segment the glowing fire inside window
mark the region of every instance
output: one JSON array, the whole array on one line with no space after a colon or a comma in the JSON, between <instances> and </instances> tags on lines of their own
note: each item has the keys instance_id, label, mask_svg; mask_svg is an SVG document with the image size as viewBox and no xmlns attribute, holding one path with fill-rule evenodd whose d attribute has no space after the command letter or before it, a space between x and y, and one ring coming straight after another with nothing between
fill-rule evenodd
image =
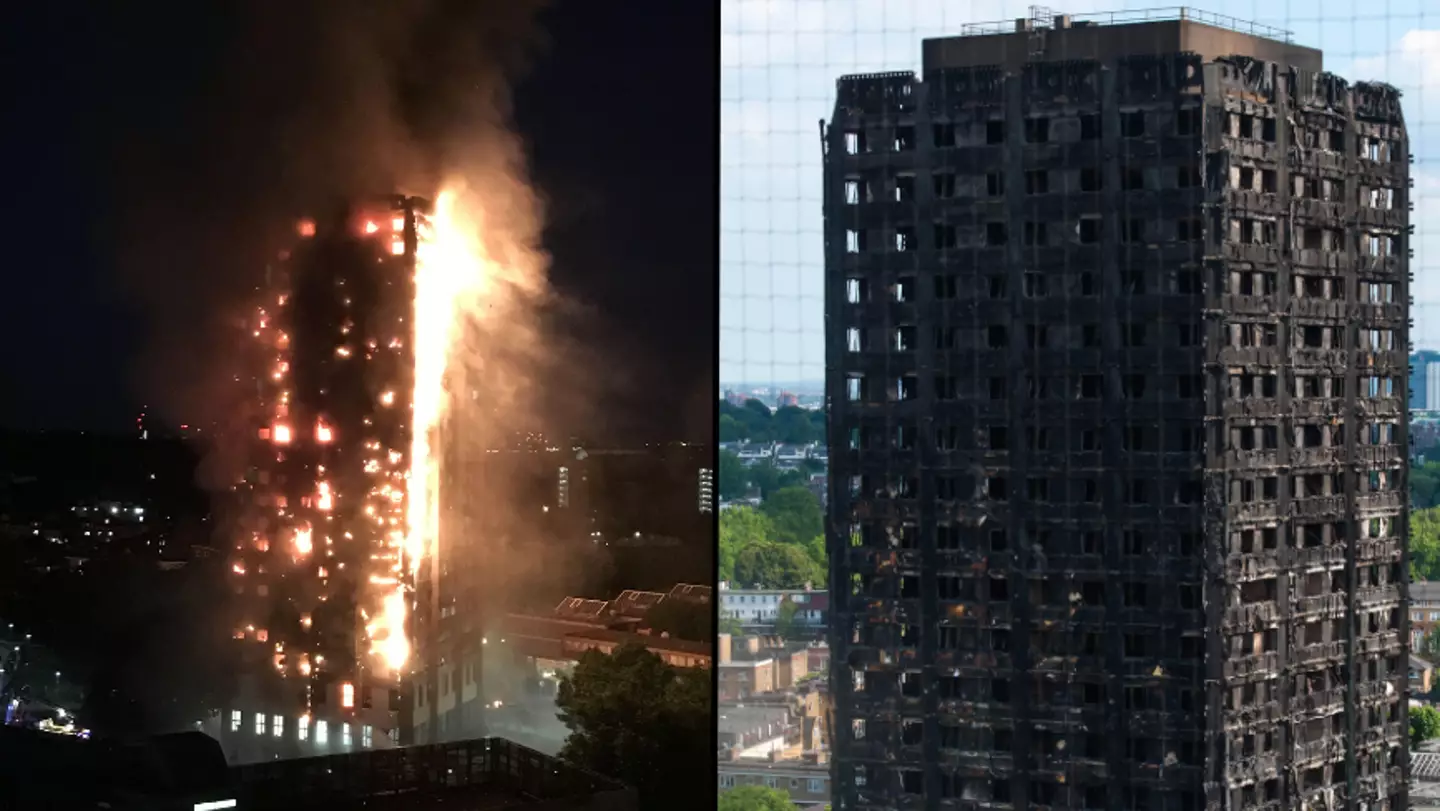
<instances>
[{"instance_id":1,"label":"glowing fire inside window","mask_svg":"<svg viewBox=\"0 0 1440 811\"><path fill-rule=\"evenodd\" d=\"M316 225L314 221L309 219L301 219L297 225L297 230L300 236L305 238L309 238L314 236L316 232Z\"/></svg>"},{"instance_id":2,"label":"glowing fire inside window","mask_svg":"<svg viewBox=\"0 0 1440 811\"><path fill-rule=\"evenodd\" d=\"M289 444L291 440L291 429L287 426L282 424L278 424L273 427L271 434L275 443L280 445Z\"/></svg>"},{"instance_id":3,"label":"glowing fire inside window","mask_svg":"<svg viewBox=\"0 0 1440 811\"><path fill-rule=\"evenodd\" d=\"M405 252L405 245L403 241L397 240L391 242L391 251L392 255L399 256L403 255Z\"/></svg>"},{"instance_id":4,"label":"glowing fire inside window","mask_svg":"<svg viewBox=\"0 0 1440 811\"><path fill-rule=\"evenodd\" d=\"M379 228L378 224L372 221L367 221L364 226L364 233L371 234L378 232Z\"/></svg>"},{"instance_id":5,"label":"glowing fire inside window","mask_svg":"<svg viewBox=\"0 0 1440 811\"><path fill-rule=\"evenodd\" d=\"M316 441L320 443L328 443L332 441L334 437L334 432L331 427L323 423L317 423L315 431Z\"/></svg>"},{"instance_id":6,"label":"glowing fire inside window","mask_svg":"<svg viewBox=\"0 0 1440 811\"><path fill-rule=\"evenodd\" d=\"M355 703L355 689L352 683L347 682L342 684L341 695L341 703L343 708L353 708Z\"/></svg>"}]
</instances>

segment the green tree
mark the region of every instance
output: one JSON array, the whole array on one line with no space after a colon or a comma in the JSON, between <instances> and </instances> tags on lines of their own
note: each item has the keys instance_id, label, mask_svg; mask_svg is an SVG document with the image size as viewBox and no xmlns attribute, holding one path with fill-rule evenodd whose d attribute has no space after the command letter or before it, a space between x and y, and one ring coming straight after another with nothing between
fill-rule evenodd
<instances>
[{"instance_id":1,"label":"green tree","mask_svg":"<svg viewBox=\"0 0 1440 811\"><path fill-rule=\"evenodd\" d=\"M670 637L697 642L708 642L714 638L714 613L711 605L684 600L666 598L662 600L646 613L644 621L654 634L667 633Z\"/></svg>"},{"instance_id":2,"label":"green tree","mask_svg":"<svg viewBox=\"0 0 1440 811\"><path fill-rule=\"evenodd\" d=\"M735 579L735 564L738 556L743 549L752 544L772 541L775 537L775 529L769 518L758 510L747 507L733 507L720 512L718 540L720 562L719 579L728 581Z\"/></svg>"},{"instance_id":3,"label":"green tree","mask_svg":"<svg viewBox=\"0 0 1440 811\"><path fill-rule=\"evenodd\" d=\"M829 568L828 553L825 543L824 534L816 536L803 545L807 554L822 572L828 572Z\"/></svg>"},{"instance_id":4,"label":"green tree","mask_svg":"<svg viewBox=\"0 0 1440 811\"><path fill-rule=\"evenodd\" d=\"M743 626L737 618L728 616L720 619L720 633L730 634L732 637L743 635Z\"/></svg>"},{"instance_id":5,"label":"green tree","mask_svg":"<svg viewBox=\"0 0 1440 811\"><path fill-rule=\"evenodd\" d=\"M1419 581L1440 580L1440 507L1412 511L1409 518L1409 553L1412 579Z\"/></svg>"},{"instance_id":6,"label":"green tree","mask_svg":"<svg viewBox=\"0 0 1440 811\"><path fill-rule=\"evenodd\" d=\"M717 811L795 811L796 807L791 801L788 795L778 789L755 785L746 785L723 791L718 796Z\"/></svg>"},{"instance_id":7,"label":"green tree","mask_svg":"<svg viewBox=\"0 0 1440 811\"><path fill-rule=\"evenodd\" d=\"M805 444L814 441L817 436L814 426L810 419L807 410L794 406L786 406L778 409L772 419L774 438L780 442L796 444Z\"/></svg>"},{"instance_id":8,"label":"green tree","mask_svg":"<svg viewBox=\"0 0 1440 811\"><path fill-rule=\"evenodd\" d=\"M1440 658L1440 628L1435 628L1428 632L1423 638L1419 647L1414 653L1433 662Z\"/></svg>"},{"instance_id":9,"label":"green tree","mask_svg":"<svg viewBox=\"0 0 1440 811\"><path fill-rule=\"evenodd\" d=\"M779 636L787 639L793 637L796 629L795 617L798 610L798 605L786 596L781 602L777 610L777 615L773 631Z\"/></svg>"},{"instance_id":10,"label":"green tree","mask_svg":"<svg viewBox=\"0 0 1440 811\"><path fill-rule=\"evenodd\" d=\"M1440 496L1440 463L1434 462L1428 462L1419 466L1412 466L1409 475L1409 481L1412 509L1426 509L1436 507Z\"/></svg>"},{"instance_id":11,"label":"green tree","mask_svg":"<svg viewBox=\"0 0 1440 811\"><path fill-rule=\"evenodd\" d=\"M776 540L802 546L823 533L824 527L823 512L818 498L805 487L787 487L771 493L762 503L761 510L773 523L776 533Z\"/></svg>"},{"instance_id":12,"label":"green tree","mask_svg":"<svg viewBox=\"0 0 1440 811\"><path fill-rule=\"evenodd\" d=\"M721 442L731 442L740 441L746 439L744 425L729 414L722 414L719 419L719 438Z\"/></svg>"},{"instance_id":13,"label":"green tree","mask_svg":"<svg viewBox=\"0 0 1440 811\"><path fill-rule=\"evenodd\" d=\"M1426 741L1440 737L1440 712L1431 706L1410 707L1409 714L1409 729L1412 745L1418 745Z\"/></svg>"},{"instance_id":14,"label":"green tree","mask_svg":"<svg viewBox=\"0 0 1440 811\"><path fill-rule=\"evenodd\" d=\"M819 569L800 546L773 542L759 542L743 547L736 556L734 567L734 581L743 587L755 587L772 589L801 588L807 583L814 583L821 580Z\"/></svg>"},{"instance_id":15,"label":"green tree","mask_svg":"<svg viewBox=\"0 0 1440 811\"><path fill-rule=\"evenodd\" d=\"M727 500L745 497L750 486L750 477L747 469L737 455L729 451L720 451L718 463L717 485L720 498Z\"/></svg>"},{"instance_id":16,"label":"green tree","mask_svg":"<svg viewBox=\"0 0 1440 811\"><path fill-rule=\"evenodd\" d=\"M714 779L714 753L710 735L712 674L705 669L671 667L641 646L625 645L610 654L590 650L581 655L571 675L562 677L556 699L557 715L571 729L560 757L635 787L643 810L670 808L673 798Z\"/></svg>"}]
</instances>

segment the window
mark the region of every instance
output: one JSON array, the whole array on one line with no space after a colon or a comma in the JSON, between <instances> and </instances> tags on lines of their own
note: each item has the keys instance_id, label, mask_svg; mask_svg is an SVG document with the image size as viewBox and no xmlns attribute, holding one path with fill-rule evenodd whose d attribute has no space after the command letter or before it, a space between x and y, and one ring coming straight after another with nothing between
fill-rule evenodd
<instances>
[{"instance_id":1,"label":"window","mask_svg":"<svg viewBox=\"0 0 1440 811\"><path fill-rule=\"evenodd\" d=\"M301 715L297 720L297 730L298 738L301 742L308 740L311 718L307 715Z\"/></svg>"},{"instance_id":2,"label":"window","mask_svg":"<svg viewBox=\"0 0 1440 811\"><path fill-rule=\"evenodd\" d=\"M256 713L254 717L254 730L256 735L263 735L266 730L266 715L263 713Z\"/></svg>"},{"instance_id":3,"label":"window","mask_svg":"<svg viewBox=\"0 0 1440 811\"><path fill-rule=\"evenodd\" d=\"M1034 117L1026 119L1024 123L1025 139L1028 143L1045 143L1049 142L1050 126L1050 119L1046 117Z\"/></svg>"},{"instance_id":4,"label":"window","mask_svg":"<svg viewBox=\"0 0 1440 811\"><path fill-rule=\"evenodd\" d=\"M725 789L733 788L735 785L735 779L733 775L719 775L719 784L720 788Z\"/></svg>"},{"instance_id":5,"label":"window","mask_svg":"<svg viewBox=\"0 0 1440 811\"><path fill-rule=\"evenodd\" d=\"M823 794L825 790L825 780L822 778L811 778L808 780L807 789L808 793L815 794Z\"/></svg>"},{"instance_id":6,"label":"window","mask_svg":"<svg viewBox=\"0 0 1440 811\"><path fill-rule=\"evenodd\" d=\"M231 711L230 728L231 733L239 730L243 724L243 713L238 710Z\"/></svg>"},{"instance_id":7,"label":"window","mask_svg":"<svg viewBox=\"0 0 1440 811\"><path fill-rule=\"evenodd\" d=\"M351 725L348 723L343 723L341 727L341 745L347 747L352 746L352 734Z\"/></svg>"},{"instance_id":8,"label":"window","mask_svg":"<svg viewBox=\"0 0 1440 811\"><path fill-rule=\"evenodd\" d=\"M1006 139L1006 130L1004 120L991 120L986 122L986 143L990 145L1003 144Z\"/></svg>"},{"instance_id":9,"label":"window","mask_svg":"<svg viewBox=\"0 0 1440 811\"><path fill-rule=\"evenodd\" d=\"M283 737L284 727L284 717L281 715L274 715L272 719L272 725L271 729L273 737Z\"/></svg>"},{"instance_id":10,"label":"window","mask_svg":"<svg viewBox=\"0 0 1440 811\"><path fill-rule=\"evenodd\" d=\"M316 722L315 729L315 743L322 746L328 744L328 725L326 721L322 720Z\"/></svg>"},{"instance_id":11,"label":"window","mask_svg":"<svg viewBox=\"0 0 1440 811\"><path fill-rule=\"evenodd\" d=\"M373 731L371 725L364 725L362 728L362 747L369 748L372 746L372 739Z\"/></svg>"}]
</instances>

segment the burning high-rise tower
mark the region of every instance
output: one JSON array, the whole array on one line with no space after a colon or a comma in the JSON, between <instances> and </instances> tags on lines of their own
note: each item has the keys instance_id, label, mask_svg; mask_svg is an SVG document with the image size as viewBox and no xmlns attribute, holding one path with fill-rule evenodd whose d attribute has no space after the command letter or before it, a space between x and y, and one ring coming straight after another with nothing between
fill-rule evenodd
<instances>
[{"instance_id":1,"label":"burning high-rise tower","mask_svg":"<svg viewBox=\"0 0 1440 811\"><path fill-rule=\"evenodd\" d=\"M416 283L421 242L429 237L429 202L399 196L361 201L323 217L299 222L294 244L267 273L266 285L248 328L256 349L250 459L236 491L242 506L234 523L233 578L239 616L235 633L247 652L239 694L221 719L221 739L232 762L386 746L398 742L402 708L399 692L410 651L405 619L435 502L428 429L436 404L416 402L416 377L436 377L417 367L417 345L425 340L414 313L423 305ZM418 364L445 366L443 348Z\"/></svg>"}]
</instances>

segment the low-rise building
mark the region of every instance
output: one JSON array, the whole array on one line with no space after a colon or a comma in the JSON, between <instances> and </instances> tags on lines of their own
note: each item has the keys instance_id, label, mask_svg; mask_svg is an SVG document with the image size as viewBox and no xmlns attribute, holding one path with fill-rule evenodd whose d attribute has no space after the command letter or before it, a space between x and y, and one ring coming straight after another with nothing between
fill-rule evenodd
<instances>
[{"instance_id":1,"label":"low-rise building","mask_svg":"<svg viewBox=\"0 0 1440 811\"><path fill-rule=\"evenodd\" d=\"M1410 584L1411 650L1421 650L1426 636L1440 625L1440 582L1421 581Z\"/></svg>"},{"instance_id":2,"label":"low-rise building","mask_svg":"<svg viewBox=\"0 0 1440 811\"><path fill-rule=\"evenodd\" d=\"M773 627L778 618L781 605L788 600L796 605L796 611L792 620L795 625L810 629L821 630L825 629L828 606L828 591L812 589L781 589L777 590L734 588L726 583L721 583L720 614L722 619L736 619L743 626L762 626Z\"/></svg>"},{"instance_id":3,"label":"low-rise building","mask_svg":"<svg viewBox=\"0 0 1440 811\"><path fill-rule=\"evenodd\" d=\"M1428 661L1412 654L1409 658L1409 690L1412 697L1428 695L1432 689L1433 665Z\"/></svg>"}]
</instances>

